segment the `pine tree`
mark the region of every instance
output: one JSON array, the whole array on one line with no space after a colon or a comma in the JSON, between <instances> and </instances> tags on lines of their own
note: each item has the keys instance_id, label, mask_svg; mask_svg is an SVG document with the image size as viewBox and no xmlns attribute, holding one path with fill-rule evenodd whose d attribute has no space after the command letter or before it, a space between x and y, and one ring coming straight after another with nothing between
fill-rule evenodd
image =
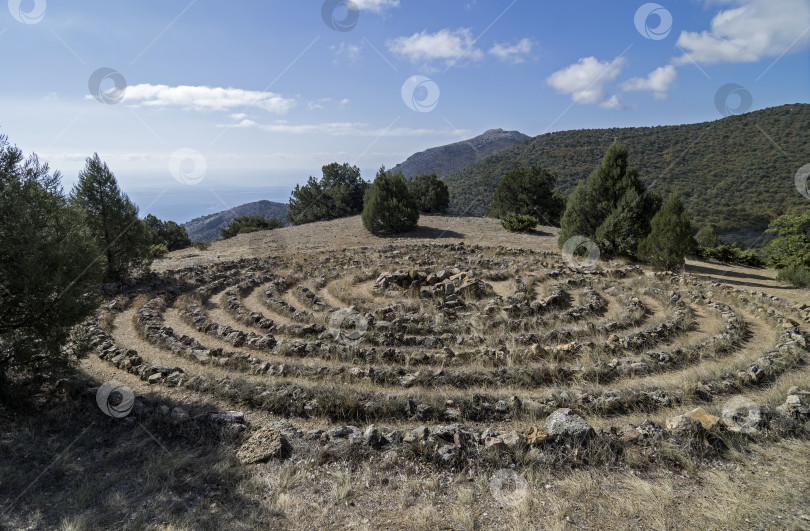
<instances>
[{"instance_id":1,"label":"pine tree","mask_svg":"<svg viewBox=\"0 0 810 531\"><path fill-rule=\"evenodd\" d=\"M634 256L639 244L650 231L650 220L661 205L660 197L647 192L637 172L629 166L627 149L616 140L608 149L601 163L589 176L586 182L578 185L569 197L561 221L561 228L558 243L561 247L572 236L583 236L595 241L604 254L622 254Z\"/></svg>"},{"instance_id":2,"label":"pine tree","mask_svg":"<svg viewBox=\"0 0 810 531\"><path fill-rule=\"evenodd\" d=\"M365 193L362 220L364 227L370 232L375 235L401 233L409 231L416 227L419 217L419 211L416 203L409 191L404 176L400 173L389 174L382 166L374 181Z\"/></svg>"},{"instance_id":3,"label":"pine tree","mask_svg":"<svg viewBox=\"0 0 810 531\"><path fill-rule=\"evenodd\" d=\"M435 173L428 175L422 174L407 181L408 189L416 202L421 213L442 213L446 211L449 205L450 200L449 191L447 185L439 179Z\"/></svg>"},{"instance_id":4,"label":"pine tree","mask_svg":"<svg viewBox=\"0 0 810 531\"><path fill-rule=\"evenodd\" d=\"M697 245L692 235L691 225L683 203L678 193L672 193L658 212L651 221L651 232L639 245L638 253L641 258L648 261L654 266L665 269L673 269L683 265L685 255L694 251Z\"/></svg>"},{"instance_id":5,"label":"pine tree","mask_svg":"<svg viewBox=\"0 0 810 531\"><path fill-rule=\"evenodd\" d=\"M723 241L716 233L711 225L706 225L698 231L694 238L700 247L713 248L723 245Z\"/></svg>"},{"instance_id":6,"label":"pine tree","mask_svg":"<svg viewBox=\"0 0 810 531\"><path fill-rule=\"evenodd\" d=\"M532 166L508 171L499 183L494 193L492 205L487 212L488 216L503 218L508 212L537 218L543 225L558 226L565 204L564 200L553 191L557 181L556 175L538 166Z\"/></svg>"},{"instance_id":7,"label":"pine tree","mask_svg":"<svg viewBox=\"0 0 810 531\"><path fill-rule=\"evenodd\" d=\"M82 350L65 348L77 324L93 314L98 305L97 287L103 273L103 261L96 260L99 251L79 212L69 206L60 184L61 177L58 172L50 174L47 164L40 164L35 155L25 161L19 149L9 146L6 137L0 135L0 399L8 396L6 377L10 371L32 373L43 377L51 371L66 368L76 361Z\"/></svg>"},{"instance_id":8,"label":"pine tree","mask_svg":"<svg viewBox=\"0 0 810 531\"><path fill-rule=\"evenodd\" d=\"M297 185L291 194L289 201L288 222L297 225L317 221L334 219L358 214L362 211L364 194L369 184L361 178L359 168L346 163L342 164L335 163L322 166L322 177L319 181L310 176L306 185L302 186Z\"/></svg>"},{"instance_id":9,"label":"pine tree","mask_svg":"<svg viewBox=\"0 0 810 531\"><path fill-rule=\"evenodd\" d=\"M105 280L110 281L117 281L123 278L134 268L148 267L150 256L150 236L145 223L138 218L138 208L120 188L114 175L98 155L94 154L87 161L70 195L70 203L84 213L86 223L106 258L106 269Z\"/></svg>"}]
</instances>

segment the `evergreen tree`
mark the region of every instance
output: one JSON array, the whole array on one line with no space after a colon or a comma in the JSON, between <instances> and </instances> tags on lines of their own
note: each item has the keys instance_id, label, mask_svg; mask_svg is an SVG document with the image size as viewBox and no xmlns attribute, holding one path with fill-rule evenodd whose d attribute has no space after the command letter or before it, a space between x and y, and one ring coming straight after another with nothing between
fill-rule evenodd
<instances>
[{"instance_id":1,"label":"evergreen tree","mask_svg":"<svg viewBox=\"0 0 810 531\"><path fill-rule=\"evenodd\" d=\"M260 216L244 216L242 217L236 217L227 227L220 230L223 239L228 239L240 234L274 229L283 227L282 221L277 219L267 219Z\"/></svg>"},{"instance_id":2,"label":"evergreen tree","mask_svg":"<svg viewBox=\"0 0 810 531\"><path fill-rule=\"evenodd\" d=\"M383 166L379 171L374 181L365 193L362 220L364 226L370 232L377 235L407 232L416 227L419 217L419 212L416 202L410 194L404 176L400 173L388 174Z\"/></svg>"},{"instance_id":3,"label":"evergreen tree","mask_svg":"<svg viewBox=\"0 0 810 531\"><path fill-rule=\"evenodd\" d=\"M425 213L442 213L446 211L450 201L449 192L447 186L434 173L429 175L423 174L408 180L407 181L409 191L417 203L420 212Z\"/></svg>"},{"instance_id":4,"label":"evergreen tree","mask_svg":"<svg viewBox=\"0 0 810 531\"><path fill-rule=\"evenodd\" d=\"M47 164L40 164L35 155L25 160L19 148L9 146L6 137L0 135L0 398L8 396L7 376L10 371L31 373L43 377L53 370L68 368L83 352L76 348L65 348L76 326L94 313L97 307L97 287L104 270L103 261L96 260L99 251L79 211L70 207L61 187L59 172L50 174Z\"/></svg>"},{"instance_id":5,"label":"evergreen tree","mask_svg":"<svg viewBox=\"0 0 810 531\"><path fill-rule=\"evenodd\" d=\"M86 223L106 258L106 267L105 280L116 281L125 277L132 268L148 267L150 256L150 236L145 223L138 218L138 208L119 187L115 177L106 164L101 161L97 153L87 159L85 167L81 173L70 195L70 203L84 213Z\"/></svg>"},{"instance_id":6,"label":"evergreen tree","mask_svg":"<svg viewBox=\"0 0 810 531\"><path fill-rule=\"evenodd\" d=\"M779 269L793 266L810 267L810 209L803 213L794 215L783 215L771 222L766 232L776 237L765 247L765 251L769 254L771 263Z\"/></svg>"},{"instance_id":7,"label":"evergreen tree","mask_svg":"<svg viewBox=\"0 0 810 531\"><path fill-rule=\"evenodd\" d=\"M641 258L647 260L654 266L665 269L673 269L683 265L685 255L694 251L697 245L692 235L692 231L689 218L678 193L672 193L658 212L651 221L651 232L639 245L638 253Z\"/></svg>"},{"instance_id":8,"label":"evergreen tree","mask_svg":"<svg viewBox=\"0 0 810 531\"><path fill-rule=\"evenodd\" d=\"M723 241L716 233L711 225L706 225L697 232L695 239L698 245L705 248L714 248L723 245Z\"/></svg>"},{"instance_id":9,"label":"evergreen tree","mask_svg":"<svg viewBox=\"0 0 810 531\"><path fill-rule=\"evenodd\" d=\"M566 202L553 191L556 184L557 176L538 166L531 166L508 171L498 185L494 193L492 205L487 212L487 216L502 218L509 212L537 218L543 225L558 226Z\"/></svg>"},{"instance_id":10,"label":"evergreen tree","mask_svg":"<svg viewBox=\"0 0 810 531\"><path fill-rule=\"evenodd\" d=\"M360 176L359 168L346 164L331 163L322 167L322 177L319 181L310 176L306 185L302 186L297 185L291 194L287 219L291 223L297 225L317 221L333 219L359 214L363 207L363 198L368 185Z\"/></svg>"},{"instance_id":11,"label":"evergreen tree","mask_svg":"<svg viewBox=\"0 0 810 531\"><path fill-rule=\"evenodd\" d=\"M173 251L189 247L191 246L191 242L186 230L184 227L172 221L165 222L150 214L144 219L150 239L152 245L164 245L168 251Z\"/></svg>"},{"instance_id":12,"label":"evergreen tree","mask_svg":"<svg viewBox=\"0 0 810 531\"><path fill-rule=\"evenodd\" d=\"M561 247L572 236L580 235L594 240L605 254L620 254L635 255L638 245L650 231L650 221L662 203L659 197L647 191L637 172L629 166L627 149L616 140L608 149L601 163L590 175L585 183L580 183L569 197L562 217L560 234L558 242Z\"/></svg>"}]
</instances>

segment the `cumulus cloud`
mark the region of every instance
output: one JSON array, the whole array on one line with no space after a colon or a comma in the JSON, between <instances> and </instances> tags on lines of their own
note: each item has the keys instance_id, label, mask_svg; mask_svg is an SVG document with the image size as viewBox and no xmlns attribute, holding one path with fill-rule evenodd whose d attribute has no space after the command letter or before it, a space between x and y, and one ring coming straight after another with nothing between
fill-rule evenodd
<instances>
[{"instance_id":1,"label":"cumulus cloud","mask_svg":"<svg viewBox=\"0 0 810 531\"><path fill-rule=\"evenodd\" d=\"M349 62L354 63L361 57L362 47L360 44L354 44L342 42L336 46L335 45L331 46L331 51L336 55L336 60L340 58L346 58Z\"/></svg>"},{"instance_id":2,"label":"cumulus cloud","mask_svg":"<svg viewBox=\"0 0 810 531\"><path fill-rule=\"evenodd\" d=\"M400 0L352 0L359 10L365 10L373 12L380 13L386 9L400 6Z\"/></svg>"},{"instance_id":3,"label":"cumulus cloud","mask_svg":"<svg viewBox=\"0 0 810 531\"><path fill-rule=\"evenodd\" d=\"M609 109L618 109L622 107L617 94L609 95L605 87L609 83L614 82L626 64L625 58L618 57L612 61L600 61L594 57L586 57L578 60L578 62L554 73L546 79L547 83L560 93L571 95L573 101L577 103L596 104Z\"/></svg>"},{"instance_id":4,"label":"cumulus cloud","mask_svg":"<svg viewBox=\"0 0 810 531\"><path fill-rule=\"evenodd\" d=\"M222 88L202 86L175 86L142 84L127 87L122 102L135 106L154 107L177 107L185 109L213 111L226 111L241 107L257 107L276 114L284 114L294 106L296 101L271 92L252 91L232 88Z\"/></svg>"},{"instance_id":5,"label":"cumulus cloud","mask_svg":"<svg viewBox=\"0 0 810 531\"><path fill-rule=\"evenodd\" d=\"M233 124L221 124L217 127L240 128L257 128L268 132L290 134L318 134L336 136L347 136L376 137L431 136L435 135L450 136L459 136L468 135L472 131L449 128L438 129L422 128L393 128L383 129L370 127L368 123L354 122L334 122L315 124L291 124L283 119L267 124L261 124L251 120L243 120Z\"/></svg>"},{"instance_id":6,"label":"cumulus cloud","mask_svg":"<svg viewBox=\"0 0 810 531\"><path fill-rule=\"evenodd\" d=\"M386 43L389 50L393 53L405 58L413 63L429 63L433 61L443 61L449 65L464 58L472 60L480 60L483 56L483 52L474 46L475 42L470 29L461 28L454 31L443 29L435 33L429 33L425 31L406 37L400 37L390 40Z\"/></svg>"},{"instance_id":7,"label":"cumulus cloud","mask_svg":"<svg viewBox=\"0 0 810 531\"><path fill-rule=\"evenodd\" d=\"M635 77L623 83L621 88L625 91L648 91L653 92L655 99L662 100L667 98L667 94L671 86L677 78L677 72L674 66L670 65L666 65L655 69L645 78Z\"/></svg>"},{"instance_id":8,"label":"cumulus cloud","mask_svg":"<svg viewBox=\"0 0 810 531\"><path fill-rule=\"evenodd\" d=\"M532 48L532 41L528 38L523 38L518 43L511 45L495 43L488 53L495 56L500 60L505 62L520 63L524 62L524 56L530 53Z\"/></svg>"},{"instance_id":9,"label":"cumulus cloud","mask_svg":"<svg viewBox=\"0 0 810 531\"><path fill-rule=\"evenodd\" d=\"M711 21L711 30L698 32L682 31L676 43L685 51L684 55L674 59L675 65L684 64L691 61L706 64L755 62L767 57L777 57L789 51L795 51L807 47L810 42L810 4L805 0L732 0L737 7L720 11Z\"/></svg>"}]
</instances>

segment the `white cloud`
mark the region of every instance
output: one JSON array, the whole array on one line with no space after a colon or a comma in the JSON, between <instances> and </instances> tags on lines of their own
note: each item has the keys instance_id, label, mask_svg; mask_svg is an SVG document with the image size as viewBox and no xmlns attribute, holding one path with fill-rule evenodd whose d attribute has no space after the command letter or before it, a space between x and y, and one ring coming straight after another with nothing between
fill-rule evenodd
<instances>
[{"instance_id":1,"label":"white cloud","mask_svg":"<svg viewBox=\"0 0 810 531\"><path fill-rule=\"evenodd\" d=\"M321 110L325 108L325 104L330 102L333 100L330 98L320 98L320 99L308 102L308 110Z\"/></svg>"},{"instance_id":2,"label":"white cloud","mask_svg":"<svg viewBox=\"0 0 810 531\"><path fill-rule=\"evenodd\" d=\"M165 85L138 84L127 88L123 99L124 103L136 106L155 107L179 107L185 109L212 111L225 111L240 107L257 107L276 114L283 114L289 110L295 105L296 101L271 92L250 91L241 89L200 86L180 86L172 87Z\"/></svg>"},{"instance_id":3,"label":"white cloud","mask_svg":"<svg viewBox=\"0 0 810 531\"><path fill-rule=\"evenodd\" d=\"M346 106L350 103L350 99L349 98L345 98L341 100L339 106L342 108Z\"/></svg>"},{"instance_id":4,"label":"white cloud","mask_svg":"<svg viewBox=\"0 0 810 531\"><path fill-rule=\"evenodd\" d=\"M410 128L390 128L386 129L372 128L367 123L355 122L334 122L315 124L301 124L295 125L283 120L279 120L268 124L261 124L251 120L243 120L234 124L220 124L216 127L224 128L251 128L255 127L268 132L290 134L318 134L336 136L385 137L442 136L460 136L469 135L472 131L449 128L437 129L422 128L418 129Z\"/></svg>"},{"instance_id":5,"label":"white cloud","mask_svg":"<svg viewBox=\"0 0 810 531\"><path fill-rule=\"evenodd\" d=\"M556 89L559 93L570 94L575 103L598 104L604 108L615 109L622 108L617 95L609 95L604 86L615 80L627 62L622 57L618 57L612 61L599 61L594 56L578 59L578 62L552 74L546 80L549 85Z\"/></svg>"},{"instance_id":6,"label":"white cloud","mask_svg":"<svg viewBox=\"0 0 810 531\"><path fill-rule=\"evenodd\" d=\"M364 10L379 13L386 9L400 6L400 0L352 0L359 10Z\"/></svg>"},{"instance_id":7,"label":"white cloud","mask_svg":"<svg viewBox=\"0 0 810 531\"><path fill-rule=\"evenodd\" d=\"M532 41L528 38L523 38L518 43L511 45L495 43L488 53L495 56L503 62L521 63L525 60L523 56L529 54L532 48Z\"/></svg>"},{"instance_id":8,"label":"white cloud","mask_svg":"<svg viewBox=\"0 0 810 531\"><path fill-rule=\"evenodd\" d=\"M344 57L350 62L354 63L360 58L362 47L361 45L342 42L336 46L330 46L337 59Z\"/></svg>"},{"instance_id":9,"label":"white cloud","mask_svg":"<svg viewBox=\"0 0 810 531\"><path fill-rule=\"evenodd\" d=\"M414 63L429 63L433 61L445 61L448 65L464 58L479 60L483 57L483 51L474 47L475 43L470 29L462 28L454 31L444 29L432 34L425 31L414 34L409 37L400 37L390 40L386 43L388 48L391 52L403 57Z\"/></svg>"},{"instance_id":10,"label":"white cloud","mask_svg":"<svg viewBox=\"0 0 810 531\"><path fill-rule=\"evenodd\" d=\"M677 45L685 50L684 55L674 59L674 64L683 64L693 61L704 64L754 62L769 57L777 57L789 50L796 51L810 45L810 4L805 0L733 0L736 7L721 11L711 20L711 30L698 32L683 31L677 41Z\"/></svg>"},{"instance_id":11,"label":"white cloud","mask_svg":"<svg viewBox=\"0 0 810 531\"><path fill-rule=\"evenodd\" d=\"M677 72L674 66L670 65L666 65L655 69L645 78L636 77L624 82L621 87L625 91L652 91L655 99L662 100L667 98L667 93L677 77Z\"/></svg>"}]
</instances>

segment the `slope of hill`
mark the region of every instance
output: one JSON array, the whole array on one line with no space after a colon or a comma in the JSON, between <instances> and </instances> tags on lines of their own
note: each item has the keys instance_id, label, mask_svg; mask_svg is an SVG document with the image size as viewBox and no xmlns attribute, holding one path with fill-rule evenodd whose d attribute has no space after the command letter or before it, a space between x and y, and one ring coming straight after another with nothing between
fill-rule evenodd
<instances>
[{"instance_id":1,"label":"slope of hill","mask_svg":"<svg viewBox=\"0 0 810 531\"><path fill-rule=\"evenodd\" d=\"M532 138L517 131L505 131L501 129L491 129L480 135L471 139L443 146L428 149L410 156L407 160L394 167L392 171L401 172L407 177L412 177L422 174L436 173L439 177L443 178L472 165L481 160L526 141Z\"/></svg>"},{"instance_id":2,"label":"slope of hill","mask_svg":"<svg viewBox=\"0 0 810 531\"><path fill-rule=\"evenodd\" d=\"M282 203L261 200L256 202L247 203L228 210L196 218L183 224L192 242L216 240L220 235L220 229L225 228L235 217L250 216L257 216L280 219L286 223L286 217L289 205Z\"/></svg>"},{"instance_id":3,"label":"slope of hill","mask_svg":"<svg viewBox=\"0 0 810 531\"><path fill-rule=\"evenodd\" d=\"M794 182L796 171L810 160L810 104L790 104L708 122L688 125L565 131L542 135L479 162L444 179L451 191L451 212L464 215L483 215L490 203L494 191L504 172L517 167L536 164L556 172L559 176L558 189L568 193L597 166L610 143L616 138L628 147L631 162L652 191L665 195L672 191L680 191L695 226L713 223L720 233L761 231L774 216L807 208L810 203L797 192Z\"/></svg>"}]
</instances>

